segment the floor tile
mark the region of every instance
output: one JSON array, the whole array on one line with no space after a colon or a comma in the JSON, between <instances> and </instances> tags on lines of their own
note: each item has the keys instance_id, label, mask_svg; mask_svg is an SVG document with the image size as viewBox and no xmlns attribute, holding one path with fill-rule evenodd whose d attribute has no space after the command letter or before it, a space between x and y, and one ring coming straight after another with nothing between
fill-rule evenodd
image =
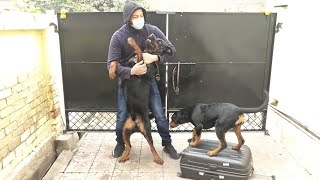
<instances>
[{"instance_id":1,"label":"floor tile","mask_svg":"<svg viewBox=\"0 0 320 180\"><path fill-rule=\"evenodd\" d=\"M60 179L61 180L85 180L87 175L87 173L64 173Z\"/></svg>"},{"instance_id":2,"label":"floor tile","mask_svg":"<svg viewBox=\"0 0 320 180\"><path fill-rule=\"evenodd\" d=\"M163 173L151 172L147 172L143 173L139 173L138 178L136 179L141 180L163 180Z\"/></svg>"},{"instance_id":3,"label":"floor tile","mask_svg":"<svg viewBox=\"0 0 320 180\"><path fill-rule=\"evenodd\" d=\"M149 145L143 136L139 133L135 133L130 137L132 148L129 156L129 160L124 163L118 163L119 158L113 158L111 153L116 144L115 137L115 132L101 132L97 133L86 133L80 141L79 147L73 158L68 165L65 171L56 175L55 180L66 179L73 179L78 180L85 179L89 179L140 180L146 179L147 180L178 180L183 179L176 175L180 172L180 159L176 160L171 159L167 154L163 152L163 148L161 144L161 138L157 132L152 133L155 148L160 157L164 160L164 165L159 165L153 162L153 157ZM275 175L277 179L285 179L296 180L300 179L307 180L312 180L309 175L296 161L288 152L285 148L276 143L262 132L243 132L242 134L245 140L245 145L249 146L251 150L253 158L253 164L255 169L254 174L249 180L256 180L271 179L271 175ZM172 143L178 153L188 147L187 139L191 137L191 132L183 133L171 133ZM233 132L226 133L226 139L228 143L237 143L237 138ZM204 132L201 139L208 139L217 140L215 132Z\"/></svg>"},{"instance_id":4,"label":"floor tile","mask_svg":"<svg viewBox=\"0 0 320 180\"><path fill-rule=\"evenodd\" d=\"M115 163L111 161L107 162L96 161L95 163L94 161L89 171L90 172L113 172L115 167Z\"/></svg>"},{"instance_id":5,"label":"floor tile","mask_svg":"<svg viewBox=\"0 0 320 180\"><path fill-rule=\"evenodd\" d=\"M112 173L88 173L86 179L87 180L107 180L111 179L112 175Z\"/></svg>"},{"instance_id":6,"label":"floor tile","mask_svg":"<svg viewBox=\"0 0 320 180\"><path fill-rule=\"evenodd\" d=\"M163 166L158 164L153 161L145 161L141 162L140 160L139 169L139 173L143 172L144 173L163 173Z\"/></svg>"},{"instance_id":7,"label":"floor tile","mask_svg":"<svg viewBox=\"0 0 320 180\"><path fill-rule=\"evenodd\" d=\"M111 179L114 180L137 180L138 178L138 172L125 171L115 170Z\"/></svg>"},{"instance_id":8,"label":"floor tile","mask_svg":"<svg viewBox=\"0 0 320 180\"><path fill-rule=\"evenodd\" d=\"M64 172L69 173L76 173L83 172L87 173L91 167L93 163L94 162L81 162L71 161Z\"/></svg>"}]
</instances>

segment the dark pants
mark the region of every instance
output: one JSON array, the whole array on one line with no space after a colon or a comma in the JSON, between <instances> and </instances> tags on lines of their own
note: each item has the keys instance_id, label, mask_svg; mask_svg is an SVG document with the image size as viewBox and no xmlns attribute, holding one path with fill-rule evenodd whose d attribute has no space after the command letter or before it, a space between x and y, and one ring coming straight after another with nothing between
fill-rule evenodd
<instances>
[{"instance_id":1,"label":"dark pants","mask_svg":"<svg viewBox=\"0 0 320 180\"><path fill-rule=\"evenodd\" d=\"M162 106L160 94L155 80L153 80L152 83L150 91L149 100L149 107L151 111L155 118L155 121L157 125L158 132L160 135L162 139L162 146L166 145L171 144L171 137L169 133L169 125L168 120L167 120ZM119 85L118 88L118 109L116 127L116 137L117 135L116 141L120 143L125 143L123 142L122 133L122 128L127 115L127 111L126 100L123 87Z\"/></svg>"}]
</instances>

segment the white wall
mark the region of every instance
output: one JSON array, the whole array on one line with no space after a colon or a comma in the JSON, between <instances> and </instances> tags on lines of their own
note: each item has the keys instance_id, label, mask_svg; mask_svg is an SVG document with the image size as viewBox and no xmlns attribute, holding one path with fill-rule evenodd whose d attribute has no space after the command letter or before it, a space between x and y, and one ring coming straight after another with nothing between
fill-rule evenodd
<instances>
[{"instance_id":1,"label":"white wall","mask_svg":"<svg viewBox=\"0 0 320 180\"><path fill-rule=\"evenodd\" d=\"M162 1L156 0L149 0L150 8L150 10L170 11L181 12L264 12L265 8L265 1L267 0L196 0L198 1L192 0L160 0Z\"/></svg>"},{"instance_id":2,"label":"white wall","mask_svg":"<svg viewBox=\"0 0 320 180\"><path fill-rule=\"evenodd\" d=\"M319 63L320 59L319 50L320 33L318 9L320 2L315 0L307 0L305 1L288 1L288 9L277 8L278 14L278 21L283 23L282 29L275 35L275 39L270 89L270 99L278 99L277 109L293 118L306 126L315 133L320 135L320 128L318 112L320 97L320 90L319 83L320 78ZM283 145L300 164L308 172L316 179L320 179L319 165L320 159L319 155L320 147L320 140L301 128L296 127L289 119L269 108L267 118L267 125L266 127L270 134L275 140Z\"/></svg>"},{"instance_id":3,"label":"white wall","mask_svg":"<svg viewBox=\"0 0 320 180\"><path fill-rule=\"evenodd\" d=\"M283 27L277 35L276 33L275 40L272 69L271 77L270 94L271 98L278 99L279 103L277 108L296 119L315 131L320 135L320 130L319 117L316 113L319 108L320 94L320 76L319 65L320 59L319 50L320 34L319 36L320 29L318 9L320 2L315 0L308 0L306 1L290 1L287 9L279 10L278 15L278 22L283 22Z\"/></svg>"}]
</instances>

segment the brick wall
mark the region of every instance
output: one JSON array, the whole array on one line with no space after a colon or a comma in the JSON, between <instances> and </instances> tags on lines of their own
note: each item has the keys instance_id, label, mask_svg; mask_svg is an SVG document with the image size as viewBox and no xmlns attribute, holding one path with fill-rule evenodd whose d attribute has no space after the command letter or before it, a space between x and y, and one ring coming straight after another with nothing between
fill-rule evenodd
<instances>
[{"instance_id":1,"label":"brick wall","mask_svg":"<svg viewBox=\"0 0 320 180\"><path fill-rule=\"evenodd\" d=\"M49 139L59 134L62 129L62 124L59 105L59 99L56 82L56 77L52 75L48 56L47 33L51 33L51 31L45 30L30 30L28 31L0 31L0 49L4 52L0 54L1 63L0 84L0 177L9 179L13 178L27 165L25 161L39 146Z\"/></svg>"}]
</instances>

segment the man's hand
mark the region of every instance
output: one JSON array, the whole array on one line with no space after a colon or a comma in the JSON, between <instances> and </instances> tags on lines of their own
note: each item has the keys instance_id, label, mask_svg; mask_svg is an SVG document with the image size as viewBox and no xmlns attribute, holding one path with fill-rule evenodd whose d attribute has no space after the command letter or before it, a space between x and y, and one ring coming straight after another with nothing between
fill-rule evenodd
<instances>
[{"instance_id":1,"label":"man's hand","mask_svg":"<svg viewBox=\"0 0 320 180\"><path fill-rule=\"evenodd\" d=\"M142 53L143 59L146 64L149 64L159 60L159 57L157 55L153 55L148 53Z\"/></svg>"},{"instance_id":2,"label":"man's hand","mask_svg":"<svg viewBox=\"0 0 320 180\"><path fill-rule=\"evenodd\" d=\"M141 61L139 62L132 67L131 71L131 75L142 75L146 73L147 72L147 68L145 63L142 62L144 61Z\"/></svg>"}]
</instances>

